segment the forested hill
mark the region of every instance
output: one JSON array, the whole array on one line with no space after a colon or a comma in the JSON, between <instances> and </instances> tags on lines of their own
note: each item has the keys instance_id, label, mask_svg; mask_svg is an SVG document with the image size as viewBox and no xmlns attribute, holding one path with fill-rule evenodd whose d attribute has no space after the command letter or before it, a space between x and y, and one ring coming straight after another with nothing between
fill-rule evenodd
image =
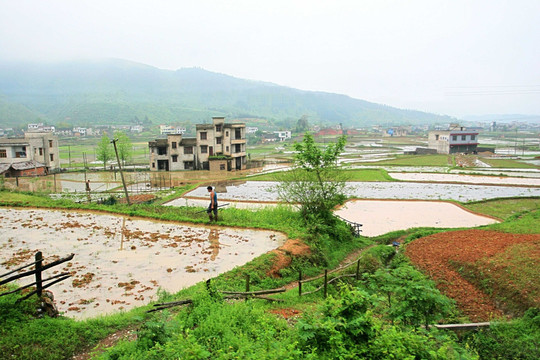
<instances>
[{"instance_id":1,"label":"forested hill","mask_svg":"<svg viewBox=\"0 0 540 360\"><path fill-rule=\"evenodd\" d=\"M229 118L262 118L278 124L294 124L301 116L307 115L311 123L333 124L342 123L347 126L362 126L372 124L409 124L452 121L450 117L416 111L404 110L356 99L344 95L299 90L264 82L245 80L196 68L187 68L176 71L162 70L150 66L122 60L91 61L47 64L0 63L0 126L13 126L23 123L41 121L51 124L66 122L74 125L131 123L135 118L146 119L154 124L169 123L195 123L207 121L212 116L225 116Z\"/></svg>"}]
</instances>

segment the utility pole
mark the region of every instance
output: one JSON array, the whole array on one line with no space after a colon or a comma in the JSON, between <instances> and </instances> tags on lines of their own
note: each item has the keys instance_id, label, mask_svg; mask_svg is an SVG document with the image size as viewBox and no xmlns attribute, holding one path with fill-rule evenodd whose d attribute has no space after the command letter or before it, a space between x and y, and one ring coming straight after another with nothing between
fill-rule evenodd
<instances>
[{"instance_id":1,"label":"utility pole","mask_svg":"<svg viewBox=\"0 0 540 360\"><path fill-rule=\"evenodd\" d=\"M114 139L110 141L113 143L114 148L116 156L120 174L124 189L126 198L127 204L130 205L130 201L126 185L123 174L122 169L120 162L118 153L117 148L116 141L117 143L118 139Z\"/></svg>"}]
</instances>

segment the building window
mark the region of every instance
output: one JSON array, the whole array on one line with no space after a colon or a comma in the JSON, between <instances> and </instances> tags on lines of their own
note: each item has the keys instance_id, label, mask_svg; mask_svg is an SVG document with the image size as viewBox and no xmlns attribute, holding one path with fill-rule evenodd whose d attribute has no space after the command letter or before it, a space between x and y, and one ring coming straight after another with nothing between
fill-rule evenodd
<instances>
[{"instance_id":1,"label":"building window","mask_svg":"<svg viewBox=\"0 0 540 360\"><path fill-rule=\"evenodd\" d=\"M155 168L155 162L152 162L152 168Z\"/></svg>"},{"instance_id":2,"label":"building window","mask_svg":"<svg viewBox=\"0 0 540 360\"><path fill-rule=\"evenodd\" d=\"M177 162L178 158L178 155L172 155L172 162Z\"/></svg>"},{"instance_id":3,"label":"building window","mask_svg":"<svg viewBox=\"0 0 540 360\"><path fill-rule=\"evenodd\" d=\"M240 129L236 129L235 132L235 139L239 139L243 138L241 136L241 131Z\"/></svg>"},{"instance_id":4,"label":"building window","mask_svg":"<svg viewBox=\"0 0 540 360\"><path fill-rule=\"evenodd\" d=\"M240 153L241 151L241 144L236 144L235 147L235 151L236 153Z\"/></svg>"},{"instance_id":5,"label":"building window","mask_svg":"<svg viewBox=\"0 0 540 360\"><path fill-rule=\"evenodd\" d=\"M439 136L437 133L435 136L435 140L439 140Z\"/></svg>"},{"instance_id":6,"label":"building window","mask_svg":"<svg viewBox=\"0 0 540 360\"><path fill-rule=\"evenodd\" d=\"M214 131L219 132L223 131L222 130L222 126L220 125L216 125L216 130Z\"/></svg>"},{"instance_id":7,"label":"building window","mask_svg":"<svg viewBox=\"0 0 540 360\"><path fill-rule=\"evenodd\" d=\"M0 158L7 158L7 153L6 149L0 149Z\"/></svg>"},{"instance_id":8,"label":"building window","mask_svg":"<svg viewBox=\"0 0 540 360\"><path fill-rule=\"evenodd\" d=\"M461 137L461 141L462 139L463 141L466 140L466 135L462 135Z\"/></svg>"},{"instance_id":9,"label":"building window","mask_svg":"<svg viewBox=\"0 0 540 360\"><path fill-rule=\"evenodd\" d=\"M158 147L158 155L167 155L167 148L165 147Z\"/></svg>"},{"instance_id":10,"label":"building window","mask_svg":"<svg viewBox=\"0 0 540 360\"><path fill-rule=\"evenodd\" d=\"M475 140L475 135L471 135L471 140Z\"/></svg>"},{"instance_id":11,"label":"building window","mask_svg":"<svg viewBox=\"0 0 540 360\"><path fill-rule=\"evenodd\" d=\"M200 132L200 140L207 140L207 132Z\"/></svg>"},{"instance_id":12,"label":"building window","mask_svg":"<svg viewBox=\"0 0 540 360\"><path fill-rule=\"evenodd\" d=\"M207 145L203 145L199 148L201 149L201 153L207 153L208 151L208 147Z\"/></svg>"},{"instance_id":13,"label":"building window","mask_svg":"<svg viewBox=\"0 0 540 360\"><path fill-rule=\"evenodd\" d=\"M225 164L220 164L220 170L225 170Z\"/></svg>"},{"instance_id":14,"label":"building window","mask_svg":"<svg viewBox=\"0 0 540 360\"><path fill-rule=\"evenodd\" d=\"M229 150L229 146L226 146L226 151L228 154Z\"/></svg>"},{"instance_id":15,"label":"building window","mask_svg":"<svg viewBox=\"0 0 540 360\"><path fill-rule=\"evenodd\" d=\"M221 137L217 137L216 140L216 144L220 145L221 143L222 145L222 138Z\"/></svg>"},{"instance_id":16,"label":"building window","mask_svg":"<svg viewBox=\"0 0 540 360\"><path fill-rule=\"evenodd\" d=\"M227 131L226 130L225 136L228 137L229 136L229 132Z\"/></svg>"},{"instance_id":17,"label":"building window","mask_svg":"<svg viewBox=\"0 0 540 360\"><path fill-rule=\"evenodd\" d=\"M50 161L54 161L54 154L50 154Z\"/></svg>"},{"instance_id":18,"label":"building window","mask_svg":"<svg viewBox=\"0 0 540 360\"><path fill-rule=\"evenodd\" d=\"M193 169L194 167L194 162L190 161L186 161L185 163L184 161L184 169Z\"/></svg>"},{"instance_id":19,"label":"building window","mask_svg":"<svg viewBox=\"0 0 540 360\"><path fill-rule=\"evenodd\" d=\"M39 155L42 156L43 156L43 148L39 148Z\"/></svg>"},{"instance_id":20,"label":"building window","mask_svg":"<svg viewBox=\"0 0 540 360\"><path fill-rule=\"evenodd\" d=\"M193 147L191 146L185 146L184 149L184 154L193 154Z\"/></svg>"},{"instance_id":21,"label":"building window","mask_svg":"<svg viewBox=\"0 0 540 360\"><path fill-rule=\"evenodd\" d=\"M177 148L177 143L176 142L172 142L172 148L175 149Z\"/></svg>"},{"instance_id":22,"label":"building window","mask_svg":"<svg viewBox=\"0 0 540 360\"><path fill-rule=\"evenodd\" d=\"M49 140L49 147L52 148L53 146L53 140Z\"/></svg>"},{"instance_id":23,"label":"building window","mask_svg":"<svg viewBox=\"0 0 540 360\"><path fill-rule=\"evenodd\" d=\"M453 141L457 141L457 135L453 135L452 138Z\"/></svg>"}]
</instances>

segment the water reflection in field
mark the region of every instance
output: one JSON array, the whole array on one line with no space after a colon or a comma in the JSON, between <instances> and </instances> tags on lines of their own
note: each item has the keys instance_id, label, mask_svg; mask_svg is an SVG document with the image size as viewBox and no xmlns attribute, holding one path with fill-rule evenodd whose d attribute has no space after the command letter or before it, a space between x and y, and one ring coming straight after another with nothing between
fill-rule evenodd
<instances>
[{"instance_id":1,"label":"water reflection in field","mask_svg":"<svg viewBox=\"0 0 540 360\"><path fill-rule=\"evenodd\" d=\"M285 240L285 235L275 232L244 229L232 229L164 223L123 217L80 212L0 208L0 265L0 274L8 269L6 261L17 259L12 265L31 262L36 251L42 251L45 257L56 255L62 257L70 253L76 253L75 258L57 270L71 272L73 277L51 288L55 295L59 309L71 317L81 318L142 305L155 298L158 288L173 292L232 269L282 244Z\"/></svg>"}]
</instances>

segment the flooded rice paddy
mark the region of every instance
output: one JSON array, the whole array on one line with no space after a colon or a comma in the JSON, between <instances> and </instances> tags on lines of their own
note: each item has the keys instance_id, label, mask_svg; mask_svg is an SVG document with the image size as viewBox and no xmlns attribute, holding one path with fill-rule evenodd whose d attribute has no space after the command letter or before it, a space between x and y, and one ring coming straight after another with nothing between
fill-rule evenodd
<instances>
[{"instance_id":1,"label":"flooded rice paddy","mask_svg":"<svg viewBox=\"0 0 540 360\"><path fill-rule=\"evenodd\" d=\"M8 209L0 208L0 274L14 268L32 262L36 251L42 251L45 264L74 252L74 259L44 273L45 278L61 272L70 272L74 276L51 287L59 310L69 317L82 318L140 306L156 299L158 288L174 292L232 269L280 245L286 240L284 235L276 232L244 229L226 229L215 227L190 226L174 223L163 223L126 217L80 212L48 210ZM21 285L32 282L27 279L19 281Z\"/></svg>"},{"instance_id":2,"label":"flooded rice paddy","mask_svg":"<svg viewBox=\"0 0 540 360\"><path fill-rule=\"evenodd\" d=\"M438 183L404 182L350 182L348 186L347 195L363 199L384 199L407 200L411 199L424 200L455 200L463 202L484 200L496 198L540 196L540 187L522 187L486 185ZM246 181L244 182L234 182L220 183L216 185L216 191L220 200L268 202L275 202L280 201L274 188L277 183L266 181ZM205 186L193 190L185 195L186 197L201 198L207 198L208 194Z\"/></svg>"},{"instance_id":3,"label":"flooded rice paddy","mask_svg":"<svg viewBox=\"0 0 540 360\"><path fill-rule=\"evenodd\" d=\"M384 234L393 231L401 230L418 227L452 228L473 227L495 223L498 222L496 220L475 214L469 212L454 204L435 201L384 201L354 200L348 202L336 212L336 214L350 221L362 224L362 235L370 237Z\"/></svg>"},{"instance_id":4,"label":"flooded rice paddy","mask_svg":"<svg viewBox=\"0 0 540 360\"><path fill-rule=\"evenodd\" d=\"M453 174L431 173L406 173L400 172L398 173L388 173L391 177L397 180L406 181L439 182L453 182L460 183L483 184L492 184L496 185L500 184L509 185L532 186L540 187L540 178L503 177L495 176L485 176L473 175Z\"/></svg>"}]
</instances>

